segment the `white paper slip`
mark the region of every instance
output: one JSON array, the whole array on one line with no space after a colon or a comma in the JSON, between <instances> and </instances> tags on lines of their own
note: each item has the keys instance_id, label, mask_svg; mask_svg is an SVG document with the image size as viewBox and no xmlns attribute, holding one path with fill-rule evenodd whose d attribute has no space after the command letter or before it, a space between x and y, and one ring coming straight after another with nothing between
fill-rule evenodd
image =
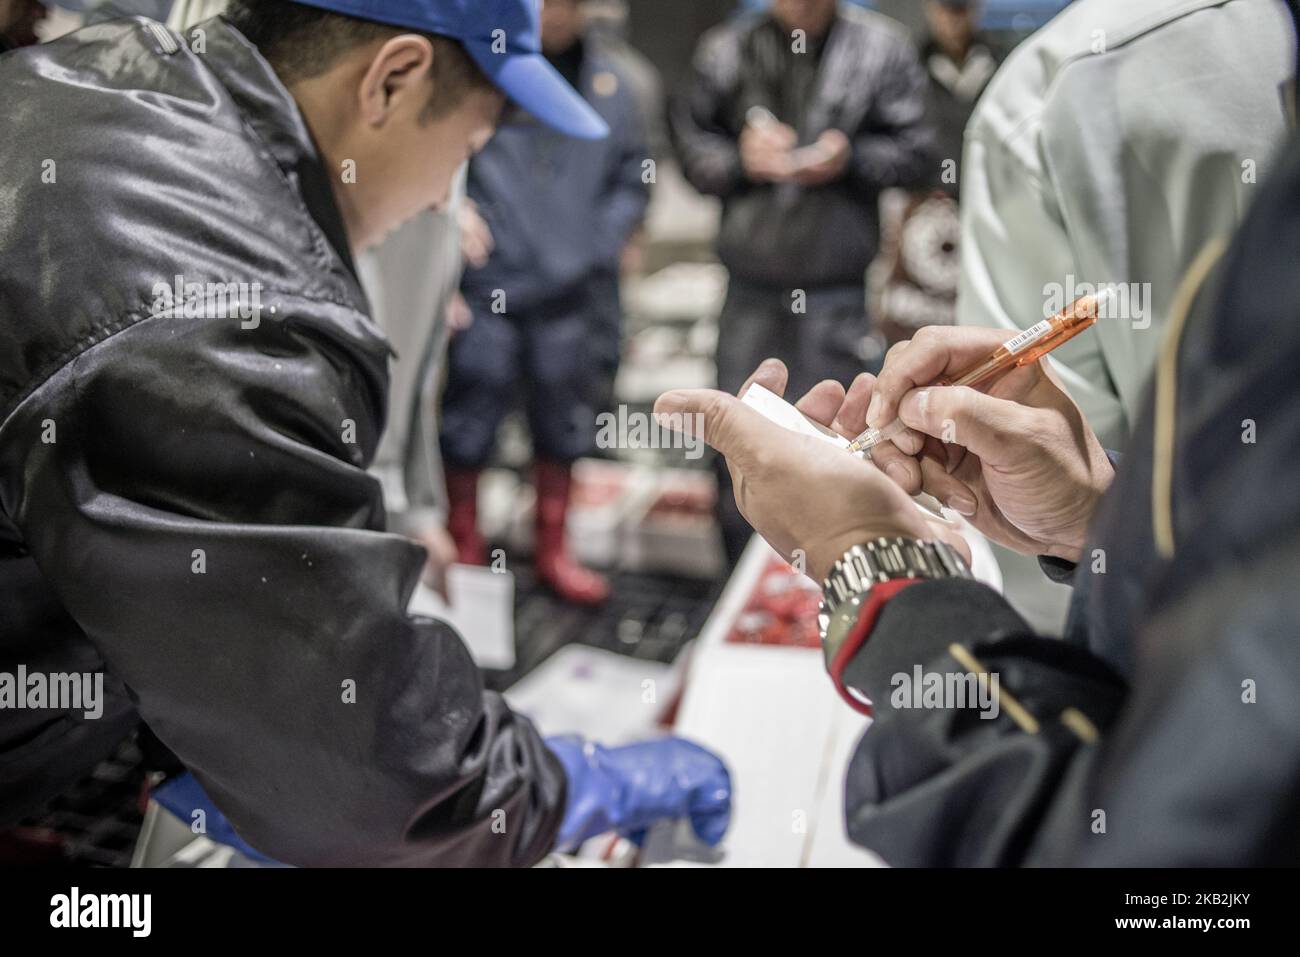
<instances>
[{"instance_id":1,"label":"white paper slip","mask_svg":"<svg viewBox=\"0 0 1300 957\"><path fill-rule=\"evenodd\" d=\"M417 587L408 606L409 614L441 619L452 625L460 634L476 663L483 668L510 669L515 663L514 620L514 577L509 571L496 572L483 567L454 564L448 570L448 589L451 602L450 608L438 594L421 583Z\"/></svg>"},{"instance_id":2,"label":"white paper slip","mask_svg":"<svg viewBox=\"0 0 1300 957\"><path fill-rule=\"evenodd\" d=\"M821 439L842 449L847 449L850 440L836 433L822 430L795 407L759 384L753 383L742 397L742 401L775 423L797 433ZM931 517L950 523L955 519L946 514L937 500L925 493L920 493L912 498L919 509Z\"/></svg>"},{"instance_id":3,"label":"white paper slip","mask_svg":"<svg viewBox=\"0 0 1300 957\"><path fill-rule=\"evenodd\" d=\"M612 746L656 736L659 717L676 695L682 675L673 666L576 644L564 646L504 693L512 709L529 717L543 735L576 734Z\"/></svg>"},{"instance_id":4,"label":"white paper slip","mask_svg":"<svg viewBox=\"0 0 1300 957\"><path fill-rule=\"evenodd\" d=\"M792 405L758 383L753 383L741 398L743 403L753 408L775 423L798 433L821 439L840 448L847 448L849 440L835 433L822 431Z\"/></svg>"}]
</instances>

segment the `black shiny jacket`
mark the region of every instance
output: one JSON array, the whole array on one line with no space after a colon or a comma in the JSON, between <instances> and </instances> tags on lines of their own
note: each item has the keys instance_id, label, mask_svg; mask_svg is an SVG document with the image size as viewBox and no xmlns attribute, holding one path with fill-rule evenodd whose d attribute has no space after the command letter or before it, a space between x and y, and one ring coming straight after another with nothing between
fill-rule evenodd
<instances>
[{"instance_id":1,"label":"black shiny jacket","mask_svg":"<svg viewBox=\"0 0 1300 957\"><path fill-rule=\"evenodd\" d=\"M549 851L564 804L564 775L531 726L488 692L459 636L448 625L404 614L425 553L406 539L385 532L380 488L365 471L384 426L389 346L367 315L324 167L292 97L245 39L221 19L202 24L206 50L200 54L151 20L112 21L0 58L4 111L0 165L0 671L106 672L106 703L100 719L54 709L0 711L0 826L13 822L84 773L140 718L188 765L245 838L268 855L294 864L527 865Z\"/></svg>"}]
</instances>

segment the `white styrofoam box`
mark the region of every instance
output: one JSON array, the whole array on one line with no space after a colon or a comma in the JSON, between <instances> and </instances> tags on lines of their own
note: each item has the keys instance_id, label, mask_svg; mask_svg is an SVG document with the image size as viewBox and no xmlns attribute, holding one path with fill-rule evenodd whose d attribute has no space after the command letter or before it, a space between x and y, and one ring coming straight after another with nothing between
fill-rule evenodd
<instances>
[{"instance_id":1,"label":"white styrofoam box","mask_svg":"<svg viewBox=\"0 0 1300 957\"><path fill-rule=\"evenodd\" d=\"M837 820L842 817L842 801L827 796L827 791L841 792L844 770L834 759L841 756L834 746L841 720L853 721L859 729L867 723L838 697L828 681L819 650L791 647L731 644L700 650L693 658L674 732L708 748L725 760L733 780L732 822L721 846L710 857L691 847L679 828L656 829L647 843L642 862L651 864L706 862L728 867L793 867L826 864L832 854L841 863L870 864L872 859L855 853Z\"/></svg>"},{"instance_id":2,"label":"white styrofoam box","mask_svg":"<svg viewBox=\"0 0 1300 957\"><path fill-rule=\"evenodd\" d=\"M627 311L647 320L656 319L661 321L705 315L716 315L720 310L727 288L727 275L724 267L716 263L683 262L672 263L644 278L626 284L624 291Z\"/></svg>"},{"instance_id":3,"label":"white styrofoam box","mask_svg":"<svg viewBox=\"0 0 1300 957\"><path fill-rule=\"evenodd\" d=\"M972 555L971 570L973 577L1002 594L1004 582L1001 568L988 540L962 517L945 509L949 515L954 517L960 533L966 541Z\"/></svg>"},{"instance_id":4,"label":"white styrofoam box","mask_svg":"<svg viewBox=\"0 0 1300 957\"><path fill-rule=\"evenodd\" d=\"M847 766L870 720L845 704L831 685L820 649L727 642L733 624L746 605L775 551L756 534L751 540L696 643L690 662L674 732L710 748L728 764L734 785L732 825L718 850L703 848L682 825L657 827L648 836L641 863L650 866L883 866L882 859L850 841L844 827L843 788ZM977 576L996 589L1001 585L988 543L967 526L961 530L971 544Z\"/></svg>"},{"instance_id":5,"label":"white styrofoam box","mask_svg":"<svg viewBox=\"0 0 1300 957\"><path fill-rule=\"evenodd\" d=\"M649 364L630 363L621 366L616 379L615 392L620 401L630 404L651 404L664 392L675 389L694 388L714 388L716 381L716 367L714 361L708 357L676 356L659 363Z\"/></svg>"},{"instance_id":6,"label":"white styrofoam box","mask_svg":"<svg viewBox=\"0 0 1300 957\"><path fill-rule=\"evenodd\" d=\"M688 830L679 826L653 829L641 861L649 865L784 866L871 866L880 862L848 841L842 822L842 784L851 747L840 743L845 734L855 739L870 721L843 702L830 684L819 649L726 642L726 638L775 553L759 536L753 536L697 642L690 661L674 732L710 748L727 763L734 783L732 824L720 848L711 851L692 841Z\"/></svg>"},{"instance_id":7,"label":"white styrofoam box","mask_svg":"<svg viewBox=\"0 0 1300 957\"><path fill-rule=\"evenodd\" d=\"M532 486L521 487L521 483L516 473L510 469L494 468L486 470L480 478L478 501L478 524L480 532L490 541L508 541L517 508L517 501L521 495L528 497L531 506Z\"/></svg>"},{"instance_id":8,"label":"white styrofoam box","mask_svg":"<svg viewBox=\"0 0 1300 957\"><path fill-rule=\"evenodd\" d=\"M564 646L504 694L513 709L530 717L543 735L576 734L605 745L614 746L661 735L659 722L681 686L684 656L670 666L582 645Z\"/></svg>"},{"instance_id":9,"label":"white styrofoam box","mask_svg":"<svg viewBox=\"0 0 1300 957\"><path fill-rule=\"evenodd\" d=\"M576 558L583 563L600 567L612 567L619 563L628 529L634 517L643 510L645 500L653 495L654 477L649 469L616 462L585 458L576 463L574 473L574 493L567 524L568 542ZM602 493L599 489L618 488L617 494Z\"/></svg>"},{"instance_id":10,"label":"white styrofoam box","mask_svg":"<svg viewBox=\"0 0 1300 957\"><path fill-rule=\"evenodd\" d=\"M827 780L821 790L822 805L816 817L808 848L807 866L826 867L886 867L886 862L873 852L851 841L847 835L844 802L844 786L848 766L862 736L870 722L857 712L846 708L837 711L832 723L827 764Z\"/></svg>"},{"instance_id":11,"label":"white styrofoam box","mask_svg":"<svg viewBox=\"0 0 1300 957\"><path fill-rule=\"evenodd\" d=\"M408 613L443 620L455 627L479 667L505 670L513 667L516 659L514 617L514 577L509 571L454 564L447 571L447 587L450 603L421 582L417 584L408 606Z\"/></svg>"},{"instance_id":12,"label":"white styrofoam box","mask_svg":"<svg viewBox=\"0 0 1300 957\"><path fill-rule=\"evenodd\" d=\"M648 469L623 463L596 459L582 459L574 464L572 495L566 522L567 541L575 560L587 565L606 568L617 565L622 552L623 541L630 519L643 510L643 502L653 489L653 473ZM517 482L513 492L505 538L512 552L522 555L532 554L535 536L536 492L530 482ZM616 488L613 494L592 493L592 489Z\"/></svg>"},{"instance_id":13,"label":"white styrofoam box","mask_svg":"<svg viewBox=\"0 0 1300 957\"><path fill-rule=\"evenodd\" d=\"M677 469L660 469L653 474L654 493L647 497L629 523L622 553L622 566L630 570L654 573L666 573L704 578L715 578L721 574L725 565L721 539L712 507L717 495L716 480L712 472ZM655 509L663 496L679 494L710 503L698 516L665 514Z\"/></svg>"}]
</instances>

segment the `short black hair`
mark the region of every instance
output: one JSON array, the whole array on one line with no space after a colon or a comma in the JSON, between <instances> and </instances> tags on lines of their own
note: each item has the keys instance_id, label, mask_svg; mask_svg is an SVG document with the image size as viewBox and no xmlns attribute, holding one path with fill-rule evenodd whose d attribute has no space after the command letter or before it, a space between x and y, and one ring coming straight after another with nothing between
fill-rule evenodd
<instances>
[{"instance_id":1,"label":"short black hair","mask_svg":"<svg viewBox=\"0 0 1300 957\"><path fill-rule=\"evenodd\" d=\"M431 71L433 93L423 118L426 122L436 119L455 109L472 91L495 89L494 85L457 40L434 33L397 27L330 11L289 0L233 0L223 17L256 47L286 85L319 76L331 68L348 52L363 44L408 33L425 37L432 44L434 56Z\"/></svg>"}]
</instances>

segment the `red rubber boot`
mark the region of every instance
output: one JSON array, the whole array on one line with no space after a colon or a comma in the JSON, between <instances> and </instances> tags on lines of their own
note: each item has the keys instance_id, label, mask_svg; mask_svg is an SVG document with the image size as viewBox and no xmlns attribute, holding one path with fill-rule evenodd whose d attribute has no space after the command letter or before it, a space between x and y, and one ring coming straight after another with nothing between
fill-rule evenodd
<instances>
[{"instance_id":1,"label":"red rubber boot","mask_svg":"<svg viewBox=\"0 0 1300 957\"><path fill-rule=\"evenodd\" d=\"M477 526L477 494L480 470L448 470L445 476L449 503L448 530L456 545L459 563L483 566L487 561L486 544Z\"/></svg>"},{"instance_id":2,"label":"red rubber boot","mask_svg":"<svg viewBox=\"0 0 1300 957\"><path fill-rule=\"evenodd\" d=\"M608 598L610 589L606 579L574 561L568 552L565 536L565 523L570 496L570 466L558 463L538 461L535 466L535 485L537 496L535 564L539 578L567 602L580 605L598 605Z\"/></svg>"}]
</instances>

